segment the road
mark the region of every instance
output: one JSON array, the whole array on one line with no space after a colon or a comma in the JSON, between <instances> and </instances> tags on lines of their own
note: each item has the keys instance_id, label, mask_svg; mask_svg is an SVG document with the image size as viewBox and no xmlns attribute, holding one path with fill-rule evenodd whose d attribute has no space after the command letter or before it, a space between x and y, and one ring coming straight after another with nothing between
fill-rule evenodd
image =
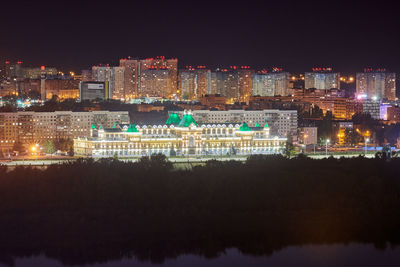
<instances>
[{"instance_id":1,"label":"road","mask_svg":"<svg viewBox=\"0 0 400 267\"><path fill-rule=\"evenodd\" d=\"M58 159L51 158L43 159L27 159L23 160L1 161L0 159L0 164L11 167L20 166L30 166L41 167L46 168L46 166L54 164L58 164L76 160L76 158L56 158ZM192 167L195 165L200 165L204 164L208 160L214 159L222 161L227 161L232 160L245 161L247 157L241 156L229 157L190 157L168 158L175 166L179 168L183 165L187 165L188 167ZM362 155L368 158L376 157L374 153L364 155L364 153L345 154L337 153L331 153L327 155L323 154L308 154L307 156L314 159L323 159L332 156L335 158L348 157L357 157ZM139 158L133 158L129 159L119 159L127 162L136 162Z\"/></svg>"}]
</instances>

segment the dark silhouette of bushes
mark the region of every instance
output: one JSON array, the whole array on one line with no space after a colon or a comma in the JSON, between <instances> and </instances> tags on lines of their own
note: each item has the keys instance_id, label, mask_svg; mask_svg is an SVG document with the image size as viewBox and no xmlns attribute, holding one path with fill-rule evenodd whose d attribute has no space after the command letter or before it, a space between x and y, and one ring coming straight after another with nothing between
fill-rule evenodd
<instances>
[{"instance_id":1,"label":"dark silhouette of bushes","mask_svg":"<svg viewBox=\"0 0 400 267\"><path fill-rule=\"evenodd\" d=\"M236 161L209 161L203 166L197 166L190 170L175 170L163 155L154 155L135 162L123 162L116 159L104 159L97 161L89 159L49 166L45 171L28 167L18 167L10 172L0 165L0 261L11 264L13 257L41 253L70 264L94 263L133 255L142 260L161 262L168 257L176 257L182 253L194 253L212 258L229 247L236 247L244 252L256 255L269 254L286 246L310 243L355 242L372 242L379 246L388 242L398 244L400 236L400 159L394 158L389 162L379 159L352 158L315 160L302 156L290 159L280 156L251 156L243 163Z\"/></svg>"}]
</instances>

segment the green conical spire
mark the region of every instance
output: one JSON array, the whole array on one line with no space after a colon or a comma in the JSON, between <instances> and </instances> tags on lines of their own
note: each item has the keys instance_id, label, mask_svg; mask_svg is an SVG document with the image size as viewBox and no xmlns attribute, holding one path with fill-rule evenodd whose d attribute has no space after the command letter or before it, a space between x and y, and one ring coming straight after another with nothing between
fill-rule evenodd
<instances>
[{"instance_id":1,"label":"green conical spire","mask_svg":"<svg viewBox=\"0 0 400 267\"><path fill-rule=\"evenodd\" d=\"M247 123L244 122L241 126L240 125L239 131L251 131L251 130Z\"/></svg>"},{"instance_id":2,"label":"green conical spire","mask_svg":"<svg viewBox=\"0 0 400 267\"><path fill-rule=\"evenodd\" d=\"M188 113L187 115L186 113L180 122L179 125L181 127L189 127L192 123L196 125L197 127L198 125L194 119L192 115L193 114Z\"/></svg>"},{"instance_id":3,"label":"green conical spire","mask_svg":"<svg viewBox=\"0 0 400 267\"><path fill-rule=\"evenodd\" d=\"M257 122L255 126L256 127L260 127L260 124Z\"/></svg>"},{"instance_id":4,"label":"green conical spire","mask_svg":"<svg viewBox=\"0 0 400 267\"><path fill-rule=\"evenodd\" d=\"M100 123L99 130L102 129L102 125Z\"/></svg>"},{"instance_id":5,"label":"green conical spire","mask_svg":"<svg viewBox=\"0 0 400 267\"><path fill-rule=\"evenodd\" d=\"M96 127L94 123L93 123L91 128L94 129L96 129Z\"/></svg>"},{"instance_id":6,"label":"green conical spire","mask_svg":"<svg viewBox=\"0 0 400 267\"><path fill-rule=\"evenodd\" d=\"M178 114L176 113L171 113L165 124L168 125L172 125L170 124L177 125L179 124L181 120Z\"/></svg>"},{"instance_id":7,"label":"green conical spire","mask_svg":"<svg viewBox=\"0 0 400 267\"><path fill-rule=\"evenodd\" d=\"M126 132L132 133L133 132L138 132L138 130L135 125L136 124L130 124L130 125L127 130Z\"/></svg>"},{"instance_id":8,"label":"green conical spire","mask_svg":"<svg viewBox=\"0 0 400 267\"><path fill-rule=\"evenodd\" d=\"M264 126L264 128L268 128L269 126L267 122L266 122Z\"/></svg>"}]
</instances>

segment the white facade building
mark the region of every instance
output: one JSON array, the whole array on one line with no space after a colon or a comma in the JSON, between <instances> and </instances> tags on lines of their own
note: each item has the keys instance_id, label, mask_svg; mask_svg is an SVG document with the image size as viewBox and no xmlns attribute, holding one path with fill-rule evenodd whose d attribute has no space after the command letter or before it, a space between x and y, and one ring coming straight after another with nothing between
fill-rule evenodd
<instances>
[{"instance_id":1,"label":"white facade building","mask_svg":"<svg viewBox=\"0 0 400 267\"><path fill-rule=\"evenodd\" d=\"M61 111L53 112L14 112L0 113L0 147L12 147L15 142L20 142L25 145L41 143L47 140L66 139L71 139L79 137L89 136L92 125L107 127L112 127L115 122L124 123L130 123L129 114L127 111L119 112L101 111L83 112Z\"/></svg>"},{"instance_id":2,"label":"white facade building","mask_svg":"<svg viewBox=\"0 0 400 267\"><path fill-rule=\"evenodd\" d=\"M297 135L298 122L297 111L295 110L256 110L252 111L240 110L218 111L201 110L192 110L193 118L199 123L218 123L222 122L227 123L242 123L246 122L251 127L268 123L271 129L271 134L282 137L295 136ZM181 116L185 113L181 110L180 114Z\"/></svg>"}]
</instances>

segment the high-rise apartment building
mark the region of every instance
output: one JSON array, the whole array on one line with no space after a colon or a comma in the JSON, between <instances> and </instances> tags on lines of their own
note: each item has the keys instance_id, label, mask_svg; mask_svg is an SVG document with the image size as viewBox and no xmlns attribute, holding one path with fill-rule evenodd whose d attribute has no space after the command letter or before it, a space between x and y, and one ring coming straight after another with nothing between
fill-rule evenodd
<instances>
[{"instance_id":1,"label":"high-rise apartment building","mask_svg":"<svg viewBox=\"0 0 400 267\"><path fill-rule=\"evenodd\" d=\"M81 74L82 78L82 82L85 82L92 81L92 71L90 70L82 70Z\"/></svg>"},{"instance_id":2,"label":"high-rise apartment building","mask_svg":"<svg viewBox=\"0 0 400 267\"><path fill-rule=\"evenodd\" d=\"M305 88L308 89L313 88L321 90L327 90L335 88L336 89L340 89L340 74L338 73L332 72L332 68L313 68L313 72L306 72L305 75Z\"/></svg>"},{"instance_id":3,"label":"high-rise apartment building","mask_svg":"<svg viewBox=\"0 0 400 267\"><path fill-rule=\"evenodd\" d=\"M125 67L113 67L114 77L113 84L112 88L113 88L112 94L112 98L115 99L119 99L124 100L126 99L125 86Z\"/></svg>"},{"instance_id":4,"label":"high-rise apartment building","mask_svg":"<svg viewBox=\"0 0 400 267\"><path fill-rule=\"evenodd\" d=\"M249 66L242 66L237 70L239 77L238 76L239 98L240 102L248 102L252 94L252 76L254 72L255 71L251 70Z\"/></svg>"},{"instance_id":5,"label":"high-rise apartment building","mask_svg":"<svg viewBox=\"0 0 400 267\"><path fill-rule=\"evenodd\" d=\"M290 76L289 72L273 72L269 73L265 72L261 72L253 75L252 90L253 90L252 94L255 96L286 96L291 94L289 86Z\"/></svg>"},{"instance_id":6,"label":"high-rise apartment building","mask_svg":"<svg viewBox=\"0 0 400 267\"><path fill-rule=\"evenodd\" d=\"M396 100L396 77L395 73L390 73L383 69L374 70L370 69L365 69L364 72L356 74L356 90L358 99L365 98L376 100L386 99L391 100Z\"/></svg>"},{"instance_id":7,"label":"high-rise apartment building","mask_svg":"<svg viewBox=\"0 0 400 267\"><path fill-rule=\"evenodd\" d=\"M139 94L142 96L158 97L167 98L173 98L177 93L178 65L178 59L165 59L165 57L158 57L156 58L148 58L140 61L140 65Z\"/></svg>"},{"instance_id":8,"label":"high-rise apartment building","mask_svg":"<svg viewBox=\"0 0 400 267\"><path fill-rule=\"evenodd\" d=\"M121 59L120 62L120 67L124 67L124 86L123 92L124 93L120 92L120 95L124 97L119 98L125 101L139 97L139 72L140 74L139 65L140 65L139 60L135 59L127 58L129 59Z\"/></svg>"},{"instance_id":9,"label":"high-rise apartment building","mask_svg":"<svg viewBox=\"0 0 400 267\"><path fill-rule=\"evenodd\" d=\"M111 98L113 93L114 87L113 89L114 83L114 68L107 65L108 66L93 66L92 69L92 81L99 82L105 82L107 83L108 91L107 89L108 96L107 94L106 98Z\"/></svg>"},{"instance_id":10,"label":"high-rise apartment building","mask_svg":"<svg viewBox=\"0 0 400 267\"><path fill-rule=\"evenodd\" d=\"M182 99L197 100L208 93L210 89L211 85L211 71L204 66L196 66L198 67L187 66L186 69L180 70L178 79L178 83L179 93Z\"/></svg>"}]
</instances>

